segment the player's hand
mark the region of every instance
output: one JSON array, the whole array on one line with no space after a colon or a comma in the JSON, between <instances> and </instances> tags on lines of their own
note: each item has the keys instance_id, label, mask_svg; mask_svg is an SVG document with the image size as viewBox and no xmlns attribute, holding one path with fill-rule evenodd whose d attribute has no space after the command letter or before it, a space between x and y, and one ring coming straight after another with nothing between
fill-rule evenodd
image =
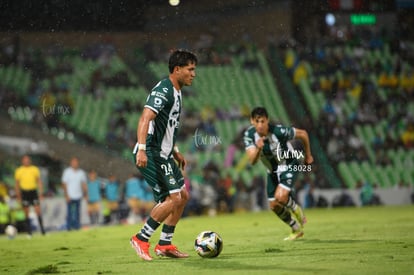
<instances>
[{"instance_id":1,"label":"player's hand","mask_svg":"<svg viewBox=\"0 0 414 275\"><path fill-rule=\"evenodd\" d=\"M258 149L262 149L264 145L264 141L268 138L266 137L263 137L259 138L256 142L256 146Z\"/></svg>"},{"instance_id":2,"label":"player's hand","mask_svg":"<svg viewBox=\"0 0 414 275\"><path fill-rule=\"evenodd\" d=\"M177 152L174 153L174 158L177 162L180 169L184 170L186 163L186 161L184 157L181 153Z\"/></svg>"},{"instance_id":3,"label":"player's hand","mask_svg":"<svg viewBox=\"0 0 414 275\"><path fill-rule=\"evenodd\" d=\"M312 155L307 155L305 159L305 164L312 164L314 160Z\"/></svg>"},{"instance_id":4,"label":"player's hand","mask_svg":"<svg viewBox=\"0 0 414 275\"><path fill-rule=\"evenodd\" d=\"M146 167L147 165L147 159L148 161L146 153L144 150L138 150L137 154L136 155L136 166L139 167Z\"/></svg>"}]
</instances>

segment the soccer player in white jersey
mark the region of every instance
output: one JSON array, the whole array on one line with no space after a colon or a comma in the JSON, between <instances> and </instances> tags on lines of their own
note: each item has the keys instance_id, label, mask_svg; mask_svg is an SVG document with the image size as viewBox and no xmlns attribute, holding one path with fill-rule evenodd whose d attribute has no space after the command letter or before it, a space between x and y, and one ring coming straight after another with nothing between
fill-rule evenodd
<instances>
[{"instance_id":1,"label":"soccer player in white jersey","mask_svg":"<svg viewBox=\"0 0 414 275\"><path fill-rule=\"evenodd\" d=\"M136 165L147 182L152 188L156 204L150 213L148 220L137 234L131 237L131 245L142 259L148 261L152 260L149 250L151 236L159 226L163 224L159 241L154 250L156 255L177 258L185 258L189 255L179 251L172 241L176 225L180 219L188 199L189 195L184 186L184 179L180 169L184 169L186 161L175 144L179 125L182 106L182 87L191 85L196 73L197 57L188 50L176 50L169 57L169 76L156 84L147 98L143 111L138 123L137 132L137 142L133 151L135 157Z\"/></svg>"},{"instance_id":2,"label":"soccer player in white jersey","mask_svg":"<svg viewBox=\"0 0 414 275\"><path fill-rule=\"evenodd\" d=\"M307 172L311 171L311 164L313 161L308 134L305 130L292 127L287 127L270 123L266 109L262 107L256 107L251 113L250 121L252 125L244 132L244 141L246 152L251 164L256 164L260 159L267 169L267 192L270 209L285 223L291 227L292 231L290 235L284 240L294 240L304 235L303 229L306 219L301 208L294 200L292 194L294 187L295 180L299 172ZM304 151L294 150L289 141L293 139L298 139L302 141ZM300 164L300 158L304 158L304 164Z\"/></svg>"}]
</instances>

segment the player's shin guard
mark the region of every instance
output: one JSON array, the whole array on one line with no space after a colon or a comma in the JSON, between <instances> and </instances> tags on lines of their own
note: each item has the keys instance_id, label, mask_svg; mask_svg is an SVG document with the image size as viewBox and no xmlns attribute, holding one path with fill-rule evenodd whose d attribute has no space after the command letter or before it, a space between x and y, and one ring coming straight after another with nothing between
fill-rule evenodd
<instances>
[{"instance_id":1,"label":"player's shin guard","mask_svg":"<svg viewBox=\"0 0 414 275\"><path fill-rule=\"evenodd\" d=\"M32 235L32 231L30 218L26 218L26 229L28 234L31 235Z\"/></svg>"},{"instance_id":2,"label":"player's shin guard","mask_svg":"<svg viewBox=\"0 0 414 275\"><path fill-rule=\"evenodd\" d=\"M274 210L274 213L284 222L289 225L290 222L292 218L291 217L290 211L285 207L281 207Z\"/></svg>"},{"instance_id":3,"label":"player's shin guard","mask_svg":"<svg viewBox=\"0 0 414 275\"><path fill-rule=\"evenodd\" d=\"M292 197L289 197L288 203L286 205L287 208L291 210L291 212L302 227L303 227L306 222L307 221L302 209L299 204L298 205Z\"/></svg>"},{"instance_id":4,"label":"player's shin guard","mask_svg":"<svg viewBox=\"0 0 414 275\"><path fill-rule=\"evenodd\" d=\"M46 235L44 234L46 233L44 228L43 221L42 217L39 215L38 217L38 221L42 235Z\"/></svg>"},{"instance_id":5,"label":"player's shin guard","mask_svg":"<svg viewBox=\"0 0 414 275\"><path fill-rule=\"evenodd\" d=\"M298 225L296 221L297 220L292 219L291 213L290 212L287 207L281 207L283 208L279 208L274 211L279 218L285 223L290 226L293 230L297 230L299 226Z\"/></svg>"},{"instance_id":6,"label":"player's shin guard","mask_svg":"<svg viewBox=\"0 0 414 275\"><path fill-rule=\"evenodd\" d=\"M141 230L136 236L139 240L146 242L148 242L152 235L156 230L159 226L160 224L151 217L150 217L144 225Z\"/></svg>"},{"instance_id":7,"label":"player's shin guard","mask_svg":"<svg viewBox=\"0 0 414 275\"><path fill-rule=\"evenodd\" d=\"M289 199L287 205L286 203L286 207L292 209L293 211L296 210L297 205L295 201L292 197L289 196Z\"/></svg>"}]
</instances>

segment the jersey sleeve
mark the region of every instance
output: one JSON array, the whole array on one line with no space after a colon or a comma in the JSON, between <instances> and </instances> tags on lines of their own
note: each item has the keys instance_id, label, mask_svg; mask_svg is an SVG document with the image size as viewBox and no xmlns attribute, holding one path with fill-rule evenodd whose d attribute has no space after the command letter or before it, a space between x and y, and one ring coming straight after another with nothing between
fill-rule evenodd
<instances>
[{"instance_id":1,"label":"jersey sleeve","mask_svg":"<svg viewBox=\"0 0 414 275\"><path fill-rule=\"evenodd\" d=\"M247 150L256 146L254 140L254 135L252 134L251 127L244 132L243 140L245 147L246 151Z\"/></svg>"},{"instance_id":2,"label":"jersey sleeve","mask_svg":"<svg viewBox=\"0 0 414 275\"><path fill-rule=\"evenodd\" d=\"M87 178L86 172L82 170L82 181L83 183L87 183L88 179Z\"/></svg>"},{"instance_id":3,"label":"jersey sleeve","mask_svg":"<svg viewBox=\"0 0 414 275\"><path fill-rule=\"evenodd\" d=\"M162 87L159 82L152 90L150 94L148 95L145 106L143 106L152 110L157 114L166 106L169 101L168 90L168 88L164 87Z\"/></svg>"},{"instance_id":4,"label":"jersey sleeve","mask_svg":"<svg viewBox=\"0 0 414 275\"><path fill-rule=\"evenodd\" d=\"M61 180L63 184L66 184L67 182L67 178L68 174L67 176L68 172L67 169L65 169L62 175Z\"/></svg>"},{"instance_id":5,"label":"jersey sleeve","mask_svg":"<svg viewBox=\"0 0 414 275\"><path fill-rule=\"evenodd\" d=\"M21 169L19 168L17 169L16 170L14 175L14 179L17 181L20 180L20 173Z\"/></svg>"},{"instance_id":6,"label":"jersey sleeve","mask_svg":"<svg viewBox=\"0 0 414 275\"><path fill-rule=\"evenodd\" d=\"M274 128L273 133L282 141L286 142L293 139L295 136L295 131L294 127L288 127L279 125Z\"/></svg>"},{"instance_id":7,"label":"jersey sleeve","mask_svg":"<svg viewBox=\"0 0 414 275\"><path fill-rule=\"evenodd\" d=\"M40 174L41 176L40 169L38 167L34 167L34 175L36 179L40 179Z\"/></svg>"}]
</instances>

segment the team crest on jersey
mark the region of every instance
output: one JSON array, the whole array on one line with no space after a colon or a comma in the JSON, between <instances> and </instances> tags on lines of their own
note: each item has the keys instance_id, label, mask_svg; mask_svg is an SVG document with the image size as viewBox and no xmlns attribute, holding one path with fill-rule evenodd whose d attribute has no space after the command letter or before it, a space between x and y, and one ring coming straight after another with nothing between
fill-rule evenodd
<instances>
[{"instance_id":1,"label":"team crest on jersey","mask_svg":"<svg viewBox=\"0 0 414 275\"><path fill-rule=\"evenodd\" d=\"M171 185L175 185L176 183L176 181L171 175L169 179L169 184Z\"/></svg>"}]
</instances>

